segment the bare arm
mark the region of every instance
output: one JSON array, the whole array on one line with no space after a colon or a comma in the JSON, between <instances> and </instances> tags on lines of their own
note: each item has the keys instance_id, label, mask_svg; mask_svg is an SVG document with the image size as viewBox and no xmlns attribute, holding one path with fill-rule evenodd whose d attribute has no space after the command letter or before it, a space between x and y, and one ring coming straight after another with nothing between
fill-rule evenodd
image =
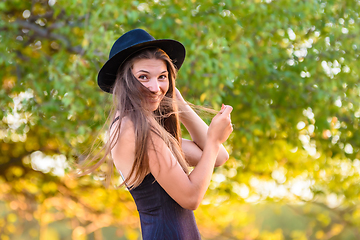
<instances>
[{"instance_id":1,"label":"bare arm","mask_svg":"<svg viewBox=\"0 0 360 240\"><path fill-rule=\"evenodd\" d=\"M201 154L205 147L206 141L207 132L209 127L194 111L185 101L181 95L177 88L176 91L177 98L182 104L179 105L179 109L180 113L179 116L180 120L190 134L192 141L187 140L183 139L182 147L185 154L186 158L190 165L196 166L200 160ZM215 164L215 167L221 166L223 164L227 161L229 157L228 153L221 143Z\"/></svg>"},{"instance_id":2,"label":"bare arm","mask_svg":"<svg viewBox=\"0 0 360 240\"><path fill-rule=\"evenodd\" d=\"M184 172L162 139L153 134L152 139L154 143L154 148L149 148L149 158L150 170L158 182L169 195L181 206L188 209L196 209L199 205L204 196L209 184L216 160L222 144L228 137L232 130L231 122L229 117L232 107L226 106L213 119L205 136L202 153L197 165L189 175Z\"/></svg>"}]
</instances>

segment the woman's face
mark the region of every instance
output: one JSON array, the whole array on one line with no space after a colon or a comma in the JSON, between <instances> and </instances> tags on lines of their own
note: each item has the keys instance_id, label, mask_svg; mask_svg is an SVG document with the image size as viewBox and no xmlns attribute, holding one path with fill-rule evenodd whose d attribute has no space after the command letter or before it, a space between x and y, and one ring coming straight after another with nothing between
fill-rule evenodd
<instances>
[{"instance_id":1,"label":"woman's face","mask_svg":"<svg viewBox=\"0 0 360 240\"><path fill-rule=\"evenodd\" d=\"M139 59L134 62L132 68L132 72L135 77L146 87L155 94L154 96L149 98L147 102L147 106L150 111L155 111L158 107L165 94L166 94L169 88L168 70L166 64L163 60L155 59Z\"/></svg>"}]
</instances>

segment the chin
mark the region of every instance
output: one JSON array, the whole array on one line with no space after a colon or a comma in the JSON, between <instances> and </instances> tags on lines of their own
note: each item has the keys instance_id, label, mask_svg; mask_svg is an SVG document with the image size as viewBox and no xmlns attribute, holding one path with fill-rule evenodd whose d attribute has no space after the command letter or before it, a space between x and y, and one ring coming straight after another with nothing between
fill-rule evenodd
<instances>
[{"instance_id":1,"label":"chin","mask_svg":"<svg viewBox=\"0 0 360 240\"><path fill-rule=\"evenodd\" d=\"M153 112L157 110L159 108L159 104L155 104L157 105L150 105L148 109Z\"/></svg>"}]
</instances>

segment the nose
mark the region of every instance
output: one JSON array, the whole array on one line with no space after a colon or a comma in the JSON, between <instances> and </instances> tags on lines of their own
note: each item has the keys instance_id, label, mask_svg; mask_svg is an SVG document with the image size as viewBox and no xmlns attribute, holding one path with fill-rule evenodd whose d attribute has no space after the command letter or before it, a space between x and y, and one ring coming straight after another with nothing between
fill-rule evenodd
<instances>
[{"instance_id":1,"label":"nose","mask_svg":"<svg viewBox=\"0 0 360 240\"><path fill-rule=\"evenodd\" d=\"M148 89L152 92L156 93L160 91L160 86L158 81L156 80L158 79L151 79L150 83L149 81Z\"/></svg>"}]
</instances>

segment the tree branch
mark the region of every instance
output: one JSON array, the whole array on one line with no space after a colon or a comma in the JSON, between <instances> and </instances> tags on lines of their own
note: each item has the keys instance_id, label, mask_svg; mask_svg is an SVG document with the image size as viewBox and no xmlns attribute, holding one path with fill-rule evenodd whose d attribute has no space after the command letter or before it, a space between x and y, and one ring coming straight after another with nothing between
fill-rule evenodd
<instances>
[{"instance_id":1,"label":"tree branch","mask_svg":"<svg viewBox=\"0 0 360 240\"><path fill-rule=\"evenodd\" d=\"M22 20L17 20L14 22L20 26L20 27L32 30L33 31L39 36L43 38L47 38L51 39L58 40L65 46L65 48L71 52L78 54L83 54L84 50L79 46L74 47L72 46L70 41L65 37L59 34L54 33L45 28L43 28L35 24Z\"/></svg>"}]
</instances>

